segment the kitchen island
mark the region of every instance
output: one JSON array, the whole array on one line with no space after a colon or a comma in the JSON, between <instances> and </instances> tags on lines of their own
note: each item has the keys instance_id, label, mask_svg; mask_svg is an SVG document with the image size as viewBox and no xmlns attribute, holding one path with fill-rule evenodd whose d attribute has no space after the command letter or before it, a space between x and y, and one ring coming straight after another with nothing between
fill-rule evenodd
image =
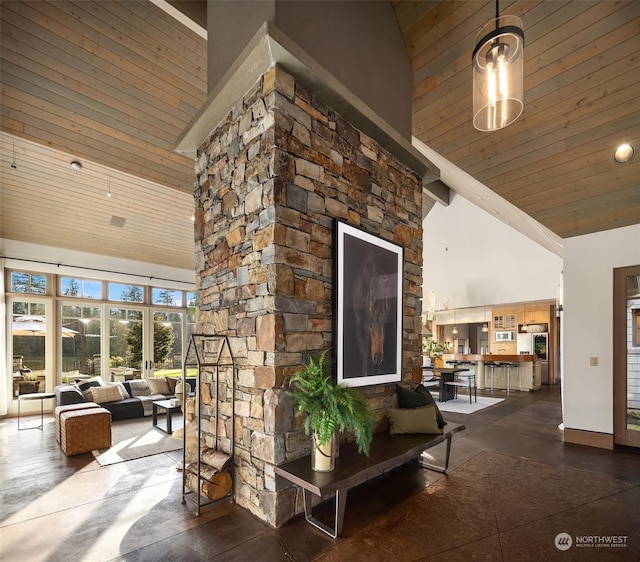
<instances>
[{"instance_id":1,"label":"kitchen island","mask_svg":"<svg viewBox=\"0 0 640 562\"><path fill-rule=\"evenodd\" d=\"M532 391L541 387L541 378L537 368L536 355L524 354L517 355L495 354L444 354L442 358L446 366L459 366L466 365L470 371L475 371L477 388L482 390L490 387L491 374L493 370L493 388L507 389L507 369L500 363L513 363L519 366L510 368L509 383L510 390Z\"/></svg>"}]
</instances>

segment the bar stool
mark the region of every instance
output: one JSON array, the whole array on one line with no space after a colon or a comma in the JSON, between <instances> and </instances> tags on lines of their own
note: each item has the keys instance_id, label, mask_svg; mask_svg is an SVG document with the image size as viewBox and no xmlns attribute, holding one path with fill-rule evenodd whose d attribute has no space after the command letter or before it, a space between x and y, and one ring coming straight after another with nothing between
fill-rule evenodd
<instances>
[{"instance_id":1,"label":"bar stool","mask_svg":"<svg viewBox=\"0 0 640 562\"><path fill-rule=\"evenodd\" d=\"M510 369L512 368L516 370L516 373L513 373L518 375L518 380L519 382L519 378L520 372L519 373L520 363L518 362L510 362L508 366L507 364L507 373L509 374Z\"/></svg>"},{"instance_id":2,"label":"bar stool","mask_svg":"<svg viewBox=\"0 0 640 562\"><path fill-rule=\"evenodd\" d=\"M497 363L493 361L488 361L484 363L484 367L490 369L490 389L493 393L494 387L494 372L495 368L497 365Z\"/></svg>"},{"instance_id":3,"label":"bar stool","mask_svg":"<svg viewBox=\"0 0 640 562\"><path fill-rule=\"evenodd\" d=\"M509 362L501 362L497 365L505 370L506 368L507 388L507 393L511 392L510 391L510 369L512 368L519 369L519 363Z\"/></svg>"}]
</instances>

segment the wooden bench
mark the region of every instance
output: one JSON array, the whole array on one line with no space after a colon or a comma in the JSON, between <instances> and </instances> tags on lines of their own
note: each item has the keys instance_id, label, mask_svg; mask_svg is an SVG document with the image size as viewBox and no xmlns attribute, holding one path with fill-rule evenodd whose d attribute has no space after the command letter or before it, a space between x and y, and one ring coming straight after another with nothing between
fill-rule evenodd
<instances>
[{"instance_id":1,"label":"wooden bench","mask_svg":"<svg viewBox=\"0 0 640 562\"><path fill-rule=\"evenodd\" d=\"M374 435L369 457L357 452L355 442L341 445L335 468L332 472L317 472L312 470L310 455L290 461L275 467L275 474L303 487L305 519L311 524L334 538L338 537L342 530L347 494L348 490L403 464L411 459L418 458L422 467L445 474L448 468L452 436L466 427L461 424L447 423L443 429L443 434L424 434L394 435L384 432ZM335 492L335 516L333 528L316 519L312 513L312 494L322 497ZM443 467L434 466L423 461L420 457L421 453L445 441L447 442L445 462Z\"/></svg>"}]
</instances>

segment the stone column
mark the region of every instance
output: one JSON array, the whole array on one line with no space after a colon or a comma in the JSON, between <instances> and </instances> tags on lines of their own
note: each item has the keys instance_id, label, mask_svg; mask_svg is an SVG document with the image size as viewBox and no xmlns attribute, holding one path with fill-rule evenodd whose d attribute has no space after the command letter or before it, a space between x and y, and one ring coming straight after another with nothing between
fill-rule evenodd
<instances>
[{"instance_id":1,"label":"stone column","mask_svg":"<svg viewBox=\"0 0 640 562\"><path fill-rule=\"evenodd\" d=\"M301 419L295 418L286 389L287 378L302 366L304 354L316 354L332 346L332 224L336 217L404 247L403 311L404 319L403 378L408 380L420 375L421 355L420 341L422 232L421 226L422 180L375 141L347 122L340 114L318 100L277 64L263 74L198 148L196 164L196 241L199 332L230 335L235 361L240 365L236 394L235 445L236 501L270 524L279 525L291 517L296 509L297 488L275 479L273 466L309 452L310 440L302 431ZM381 385L363 389L381 418L393 399L394 385Z\"/></svg>"}]
</instances>

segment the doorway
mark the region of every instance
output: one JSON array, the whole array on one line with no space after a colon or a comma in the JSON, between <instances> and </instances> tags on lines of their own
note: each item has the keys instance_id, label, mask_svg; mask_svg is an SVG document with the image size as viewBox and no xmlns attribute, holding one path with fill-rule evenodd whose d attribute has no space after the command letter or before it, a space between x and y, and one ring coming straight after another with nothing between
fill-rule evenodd
<instances>
[{"instance_id":1,"label":"doorway","mask_svg":"<svg viewBox=\"0 0 640 562\"><path fill-rule=\"evenodd\" d=\"M640 447L640 265L614 269L614 441L616 445Z\"/></svg>"},{"instance_id":2,"label":"doorway","mask_svg":"<svg viewBox=\"0 0 640 562\"><path fill-rule=\"evenodd\" d=\"M11 312L10 321L11 330L7 348L12 360L9 375L9 394L8 413L17 413L17 402L20 395L41 392L50 392L53 386L52 379L52 369L53 359L51 341L53 333L50 304L48 300L25 295L18 297L9 297L7 304L8 308ZM25 409L30 409L30 405L25 404Z\"/></svg>"}]
</instances>

